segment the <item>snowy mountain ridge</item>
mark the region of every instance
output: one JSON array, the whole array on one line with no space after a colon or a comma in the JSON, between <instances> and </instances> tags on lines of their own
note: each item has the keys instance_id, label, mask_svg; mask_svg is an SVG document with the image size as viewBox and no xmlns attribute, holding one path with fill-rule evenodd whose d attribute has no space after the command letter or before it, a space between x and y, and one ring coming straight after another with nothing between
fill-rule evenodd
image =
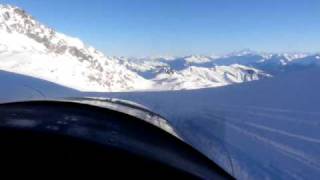
<instances>
[{"instance_id":1,"label":"snowy mountain ridge","mask_svg":"<svg viewBox=\"0 0 320 180\"><path fill-rule=\"evenodd\" d=\"M142 63L125 60L126 58L108 57L92 47L86 45L79 39L70 37L51 29L40 23L22 9L8 5L0 5L0 69L12 72L29 75L81 90L86 91L118 91L141 90L151 89L156 90L173 90L194 88L209 87L258 79L256 78L240 78L246 76L247 71L242 68L231 67L232 71L225 69L225 73L231 74L236 77L240 73L239 78L233 82L226 75L224 79L220 74L224 67L216 67L220 70L215 72L215 68L206 69L193 67L188 69L180 68L174 68L174 74L172 68L167 68L167 63L171 61L175 63L175 58L169 57L158 58L157 61L148 61L147 59ZM202 56L190 56L185 58L188 64L209 62L213 58ZM144 76L140 72L144 72L154 70L154 67L159 67L157 77L151 78ZM202 83L195 82L201 75ZM194 75L189 69L197 69ZM263 77L257 74L255 77ZM259 71L251 71L255 73Z\"/></svg>"},{"instance_id":2,"label":"snowy mountain ridge","mask_svg":"<svg viewBox=\"0 0 320 180\"><path fill-rule=\"evenodd\" d=\"M151 83L120 64L116 58L107 57L102 53L92 47L86 46L81 40L67 36L43 25L35 20L23 10L9 5L0 5L0 56L1 60L0 69L30 75L58 83L67 86L86 91L124 91L148 88Z\"/></svg>"},{"instance_id":3,"label":"snowy mountain ridge","mask_svg":"<svg viewBox=\"0 0 320 180\"><path fill-rule=\"evenodd\" d=\"M153 79L156 83L156 89L174 90L187 89L196 89L203 88L224 86L232 84L246 82L266 78L272 76L259 70L241 65L235 64L229 66L218 66L210 68L206 68L194 66L190 66L187 68L180 71L169 73L160 73Z\"/></svg>"},{"instance_id":4,"label":"snowy mountain ridge","mask_svg":"<svg viewBox=\"0 0 320 180\"><path fill-rule=\"evenodd\" d=\"M212 68L218 66L229 66L235 64L241 64L241 65L262 70L267 71L267 73L272 73L275 71L282 71L282 70L292 66L303 65L317 66L320 65L320 53L274 53L258 52L250 50L241 50L243 51L229 53L224 55L214 56L195 55L180 57L175 57L168 60L162 58L158 58L128 59L132 63L145 64L152 65L148 62L152 61L155 66L152 68L156 68L157 65L165 65L169 66L173 70L180 70L186 68L190 66L194 66L208 68ZM134 68L129 65L129 69ZM268 70L273 70L269 72Z\"/></svg>"},{"instance_id":5,"label":"snowy mountain ridge","mask_svg":"<svg viewBox=\"0 0 320 180\"><path fill-rule=\"evenodd\" d=\"M40 23L22 9L8 5L0 5L0 70L8 71L31 76L60 84L69 87L83 91L100 91L104 92L117 91L154 90L169 90L190 89L223 86L235 83L239 83L271 77L276 72L282 72L286 67L297 66L307 66L316 64L320 64L320 54L293 53L274 54L270 53L261 53L250 50L245 50L217 56L192 55L183 57L173 57L169 56L145 58L108 57L101 52L90 46L85 45L80 39L67 36L52 29Z\"/></svg>"}]
</instances>

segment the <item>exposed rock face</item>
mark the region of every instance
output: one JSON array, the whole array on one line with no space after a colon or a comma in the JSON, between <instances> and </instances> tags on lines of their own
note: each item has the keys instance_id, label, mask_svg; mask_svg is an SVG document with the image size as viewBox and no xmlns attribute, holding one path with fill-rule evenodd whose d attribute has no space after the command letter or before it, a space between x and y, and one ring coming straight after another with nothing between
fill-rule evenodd
<instances>
[{"instance_id":1,"label":"exposed rock face","mask_svg":"<svg viewBox=\"0 0 320 180\"><path fill-rule=\"evenodd\" d=\"M79 89L83 90L98 91L123 91L149 88L150 82L141 77L120 64L117 58L113 58L107 57L102 53L92 47L86 46L81 40L67 36L41 24L23 10L9 5L0 5L0 37L2 41L0 41L0 52L12 55L10 62L0 63L0 68L5 70L12 71L35 76L49 80L55 80L59 83ZM23 57L25 66L21 67L21 60L16 59L12 59L13 57L22 59L22 57L17 55L25 54ZM44 67L40 67L38 61L49 61ZM71 82L64 80L65 78L71 80L81 80L78 82ZM13 43L18 40L20 43ZM69 63L71 67L67 67Z\"/></svg>"}]
</instances>

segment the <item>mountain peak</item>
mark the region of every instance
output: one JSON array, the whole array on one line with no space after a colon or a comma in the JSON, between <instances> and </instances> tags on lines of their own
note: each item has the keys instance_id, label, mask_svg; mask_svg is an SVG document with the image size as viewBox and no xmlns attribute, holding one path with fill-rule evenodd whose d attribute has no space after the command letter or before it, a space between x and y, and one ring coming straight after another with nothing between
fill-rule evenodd
<instances>
[{"instance_id":1,"label":"mountain peak","mask_svg":"<svg viewBox=\"0 0 320 180\"><path fill-rule=\"evenodd\" d=\"M142 89L148 86L148 81L139 76L119 63L119 59L107 57L101 52L92 47L85 45L80 39L67 36L52 29L35 20L34 18L22 9L9 5L0 5L0 57L2 61L0 65L1 69L19 73L38 77L81 90L98 91L120 91L132 89Z\"/></svg>"},{"instance_id":2,"label":"mountain peak","mask_svg":"<svg viewBox=\"0 0 320 180\"><path fill-rule=\"evenodd\" d=\"M227 54L227 56L242 56L249 55L253 55L257 54L257 52L248 48L244 49L238 51L235 51L231 53Z\"/></svg>"},{"instance_id":3,"label":"mountain peak","mask_svg":"<svg viewBox=\"0 0 320 180\"><path fill-rule=\"evenodd\" d=\"M8 32L13 31L15 31L22 32L23 30L27 30L26 31L36 25L37 23L33 18L31 15L27 14L24 10L14 6L8 5L0 5L0 23L2 28L6 28Z\"/></svg>"},{"instance_id":4,"label":"mountain peak","mask_svg":"<svg viewBox=\"0 0 320 180\"><path fill-rule=\"evenodd\" d=\"M188 56L184 58L186 61L186 62L191 63L204 63L212 61L212 60L209 56L195 55L190 55L192 56Z\"/></svg>"},{"instance_id":5,"label":"mountain peak","mask_svg":"<svg viewBox=\"0 0 320 180\"><path fill-rule=\"evenodd\" d=\"M11 9L21 9L17 7L9 4L0 4L0 9L8 9L6 10Z\"/></svg>"}]
</instances>

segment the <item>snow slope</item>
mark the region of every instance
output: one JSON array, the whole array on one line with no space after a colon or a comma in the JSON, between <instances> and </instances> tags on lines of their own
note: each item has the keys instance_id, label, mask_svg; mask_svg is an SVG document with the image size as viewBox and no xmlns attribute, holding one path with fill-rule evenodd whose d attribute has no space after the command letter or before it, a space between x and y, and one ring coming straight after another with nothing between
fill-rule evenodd
<instances>
[{"instance_id":1,"label":"snow slope","mask_svg":"<svg viewBox=\"0 0 320 180\"><path fill-rule=\"evenodd\" d=\"M296 70L320 64L319 54L295 53L284 53L280 54L264 53L260 53L249 50L241 51L219 56L200 56L194 55L183 57L169 57L141 58L143 59L109 57L90 46L85 45L80 39L74 38L55 31L38 22L23 10L9 5L0 5L0 69L21 74L28 75L46 80L83 91L99 91L103 92L122 91L145 90L170 90L193 89L222 86L266 78L290 70Z\"/></svg>"},{"instance_id":2,"label":"snow slope","mask_svg":"<svg viewBox=\"0 0 320 180\"><path fill-rule=\"evenodd\" d=\"M198 149L238 179L317 179L320 175L320 87L319 83L320 71L319 67L283 74L273 78L224 87L181 91L97 94L90 94L90 96L105 96L133 101L141 104L168 119L180 137Z\"/></svg>"},{"instance_id":3,"label":"snow slope","mask_svg":"<svg viewBox=\"0 0 320 180\"><path fill-rule=\"evenodd\" d=\"M205 66L206 63L212 63L213 57L197 56L189 56L184 58L168 59L159 58L151 59L122 59L122 64L132 71L136 72L143 77L152 81L153 83L151 90L171 90L194 89L209 87L215 87L251 81L270 77L272 76L258 69L238 64L233 64L225 66L223 65L215 65Z\"/></svg>"},{"instance_id":4,"label":"snow slope","mask_svg":"<svg viewBox=\"0 0 320 180\"><path fill-rule=\"evenodd\" d=\"M0 69L12 72L29 75L47 80L84 91L123 91L149 88L150 82L120 64L117 58L107 57L92 47L86 45L79 39L70 37L55 31L38 22L24 11L16 7L5 5L0 5Z\"/></svg>"},{"instance_id":5,"label":"snow slope","mask_svg":"<svg viewBox=\"0 0 320 180\"><path fill-rule=\"evenodd\" d=\"M205 68L190 67L200 64L209 63L217 57L197 56L190 56L179 59L171 57L155 58L152 62L148 59L132 61L126 58L108 57L92 47L86 45L79 39L67 36L52 29L38 22L24 11L16 7L5 5L0 5L0 69L7 71L28 75L46 80L83 91L100 91L104 92L117 91L143 90L147 89L152 90L168 90L191 89L207 87L213 87L255 80L268 76L261 71L252 68L241 66L219 67L213 66Z\"/></svg>"},{"instance_id":6,"label":"snow slope","mask_svg":"<svg viewBox=\"0 0 320 180\"><path fill-rule=\"evenodd\" d=\"M243 51L229 53L224 55L216 56L195 56L195 55L183 57L172 57L168 59L164 58L145 58L128 61L132 63L128 65L128 68L138 72L144 69L139 69L133 64L146 65L149 67L147 70L158 69L164 66L169 68L174 71L182 70L191 66L194 66L206 68L210 68L218 66L229 66L234 64L238 64L249 67L262 70L266 70L267 73L283 72L287 67L295 65L319 65L320 63L319 57L320 55L316 53L273 53L257 52L250 50L241 50ZM153 66L149 62L153 62Z\"/></svg>"},{"instance_id":7,"label":"snow slope","mask_svg":"<svg viewBox=\"0 0 320 180\"><path fill-rule=\"evenodd\" d=\"M238 179L317 179L320 175L320 99L319 71L320 54L281 54L259 53L251 51L244 51L218 57L195 56L167 58L146 59L142 61L107 57L92 47L86 46L81 40L64 35L39 23L19 8L0 5L0 69L20 74L0 71L0 102L32 99L55 98L78 96L93 96L118 98L135 102L145 106L169 120L174 129L182 139L191 144L221 166ZM224 87L177 91L116 93L84 93L52 83L56 82L63 85L86 91L123 91L143 89L166 90L192 89L230 85ZM271 76L260 70L278 74L273 78L264 78ZM259 79L263 80L251 82L246 82ZM242 82L247 83L229 85ZM295 71L286 71L291 68Z\"/></svg>"},{"instance_id":8,"label":"snow slope","mask_svg":"<svg viewBox=\"0 0 320 180\"><path fill-rule=\"evenodd\" d=\"M209 87L213 87L224 86L236 83L240 83L245 82L262 79L271 76L256 69L240 65L235 64L228 66L216 66L212 68L207 68L192 66L189 67L180 71L169 73L162 73L157 75L153 80L155 82L154 89L174 90L189 89L196 89Z\"/></svg>"},{"instance_id":9,"label":"snow slope","mask_svg":"<svg viewBox=\"0 0 320 180\"><path fill-rule=\"evenodd\" d=\"M53 98L57 98L73 96L80 96L80 92L74 89L71 89L51 82L39 79L29 76L22 75L9 72L1 71L0 69L0 102L10 102L24 100L31 100Z\"/></svg>"},{"instance_id":10,"label":"snow slope","mask_svg":"<svg viewBox=\"0 0 320 180\"><path fill-rule=\"evenodd\" d=\"M262 79L278 75L282 73L310 68L320 65L320 54L302 53L269 53L257 52L249 50L244 50L239 52L235 52L219 56L199 56L173 57L165 58L167 57L133 58L122 58L121 63L131 70L137 73L143 77L154 82L153 90L171 90L192 89L196 89L208 87L216 87Z\"/></svg>"}]
</instances>

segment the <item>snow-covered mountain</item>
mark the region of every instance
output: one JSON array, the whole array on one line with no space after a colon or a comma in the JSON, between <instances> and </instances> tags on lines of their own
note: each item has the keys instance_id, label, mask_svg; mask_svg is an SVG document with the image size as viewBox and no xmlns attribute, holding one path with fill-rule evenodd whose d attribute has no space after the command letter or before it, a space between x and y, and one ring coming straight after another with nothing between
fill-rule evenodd
<instances>
[{"instance_id":1,"label":"snow-covered mountain","mask_svg":"<svg viewBox=\"0 0 320 180\"><path fill-rule=\"evenodd\" d=\"M154 77L163 72L169 72L171 73L181 71L193 66L198 67L210 69L220 67L218 68L222 69L227 66L232 66L237 64L242 65L245 69L252 68L258 71L254 72L263 72L273 75L284 72L286 72L292 69L302 69L306 67L315 66L320 65L320 54L302 53L271 53L257 52L250 50L242 50L244 51L234 52L219 56L195 56L195 55L183 57L171 57L170 59L160 58L127 59L124 62L122 59L122 63L132 70L147 78ZM261 74L255 74L258 75L263 75Z\"/></svg>"},{"instance_id":2,"label":"snow-covered mountain","mask_svg":"<svg viewBox=\"0 0 320 180\"><path fill-rule=\"evenodd\" d=\"M158 90L170 90L193 89L223 86L231 84L252 81L270 77L272 76L258 69L238 64L222 65L216 65L212 64L216 57L202 56L188 56L185 57L165 59L161 58L127 59L122 59L121 61L127 68L152 81L153 83L153 89Z\"/></svg>"},{"instance_id":3,"label":"snow-covered mountain","mask_svg":"<svg viewBox=\"0 0 320 180\"><path fill-rule=\"evenodd\" d=\"M194 64L198 64L211 62L214 58L203 56L189 56L182 59L170 58L158 58L151 61L148 58L141 62L137 61L130 61L124 58L108 57L92 47L86 45L79 39L70 37L45 26L37 21L23 10L9 5L0 5L0 69L8 71L32 76L84 91L122 91L147 89L160 90L173 90L218 86L247 81L256 80L264 76L260 71L250 68L233 66L227 67L214 67L206 68L190 67Z\"/></svg>"},{"instance_id":4,"label":"snow-covered mountain","mask_svg":"<svg viewBox=\"0 0 320 180\"><path fill-rule=\"evenodd\" d=\"M73 96L88 97L104 97L121 99L139 103L168 120L184 141L193 146L238 179L317 179L320 175L320 135L319 131L320 119L320 87L319 82L320 68L320 54L296 53L263 53L247 50L219 56L199 56L144 58L128 58L108 57L92 47L85 45L81 40L64 35L39 23L24 11L16 7L0 5L0 102L37 99L56 98ZM85 91L102 91L159 90L198 89L187 91L137 92L120 92L114 93L80 92L58 85L59 84ZM263 80L226 87L199 89L198 88L222 86L256 80ZM10 71L15 73L3 72Z\"/></svg>"},{"instance_id":5,"label":"snow-covered mountain","mask_svg":"<svg viewBox=\"0 0 320 180\"><path fill-rule=\"evenodd\" d=\"M182 57L129 58L115 57L109 57L92 47L86 45L79 39L67 36L52 29L40 23L22 9L8 5L0 5L0 70L3 70L36 77L76 89L84 91L120 91L143 90L167 90L194 89L208 87L215 87L261 79L275 75L280 72L320 64L320 55L315 54L297 53L285 53L281 54L259 53L249 50L241 51L219 56L200 56L194 55Z\"/></svg>"},{"instance_id":6,"label":"snow-covered mountain","mask_svg":"<svg viewBox=\"0 0 320 180\"><path fill-rule=\"evenodd\" d=\"M319 64L320 60L316 59L317 54L305 53L271 53L257 52L250 50L242 50L244 51L235 52L225 55L215 59L215 60L211 61L211 65L223 65L240 64L260 69L264 70L270 73L274 73L278 71L282 71L291 66L296 65L302 65L304 61L306 65L314 65ZM209 65L208 63L205 65Z\"/></svg>"},{"instance_id":7,"label":"snow-covered mountain","mask_svg":"<svg viewBox=\"0 0 320 180\"><path fill-rule=\"evenodd\" d=\"M316 54L300 53L262 53L249 50L242 50L244 51L234 52L219 56L197 56L193 55L184 57L158 58L126 59L122 59L121 62L129 69L136 72L145 78L153 81L155 89L177 90L182 89L193 89L209 87L215 87L261 79L274 76L284 72L288 72L294 70L298 70L320 65L320 55Z\"/></svg>"},{"instance_id":8,"label":"snow-covered mountain","mask_svg":"<svg viewBox=\"0 0 320 180\"><path fill-rule=\"evenodd\" d=\"M171 90L190 89L194 89L210 87L214 87L223 86L236 83L240 83L250 81L257 80L271 76L259 70L236 64L228 66L218 66L211 68L207 68L192 66L189 67L180 71L169 73L160 73L153 79L156 83L156 89L167 89Z\"/></svg>"},{"instance_id":9,"label":"snow-covered mountain","mask_svg":"<svg viewBox=\"0 0 320 180\"><path fill-rule=\"evenodd\" d=\"M150 88L151 83L125 67L119 63L117 58L113 58L107 57L93 47L87 46L79 39L70 37L56 31L38 22L24 11L16 7L5 5L0 5L0 69L4 70L33 76L85 91L123 91Z\"/></svg>"}]
</instances>

